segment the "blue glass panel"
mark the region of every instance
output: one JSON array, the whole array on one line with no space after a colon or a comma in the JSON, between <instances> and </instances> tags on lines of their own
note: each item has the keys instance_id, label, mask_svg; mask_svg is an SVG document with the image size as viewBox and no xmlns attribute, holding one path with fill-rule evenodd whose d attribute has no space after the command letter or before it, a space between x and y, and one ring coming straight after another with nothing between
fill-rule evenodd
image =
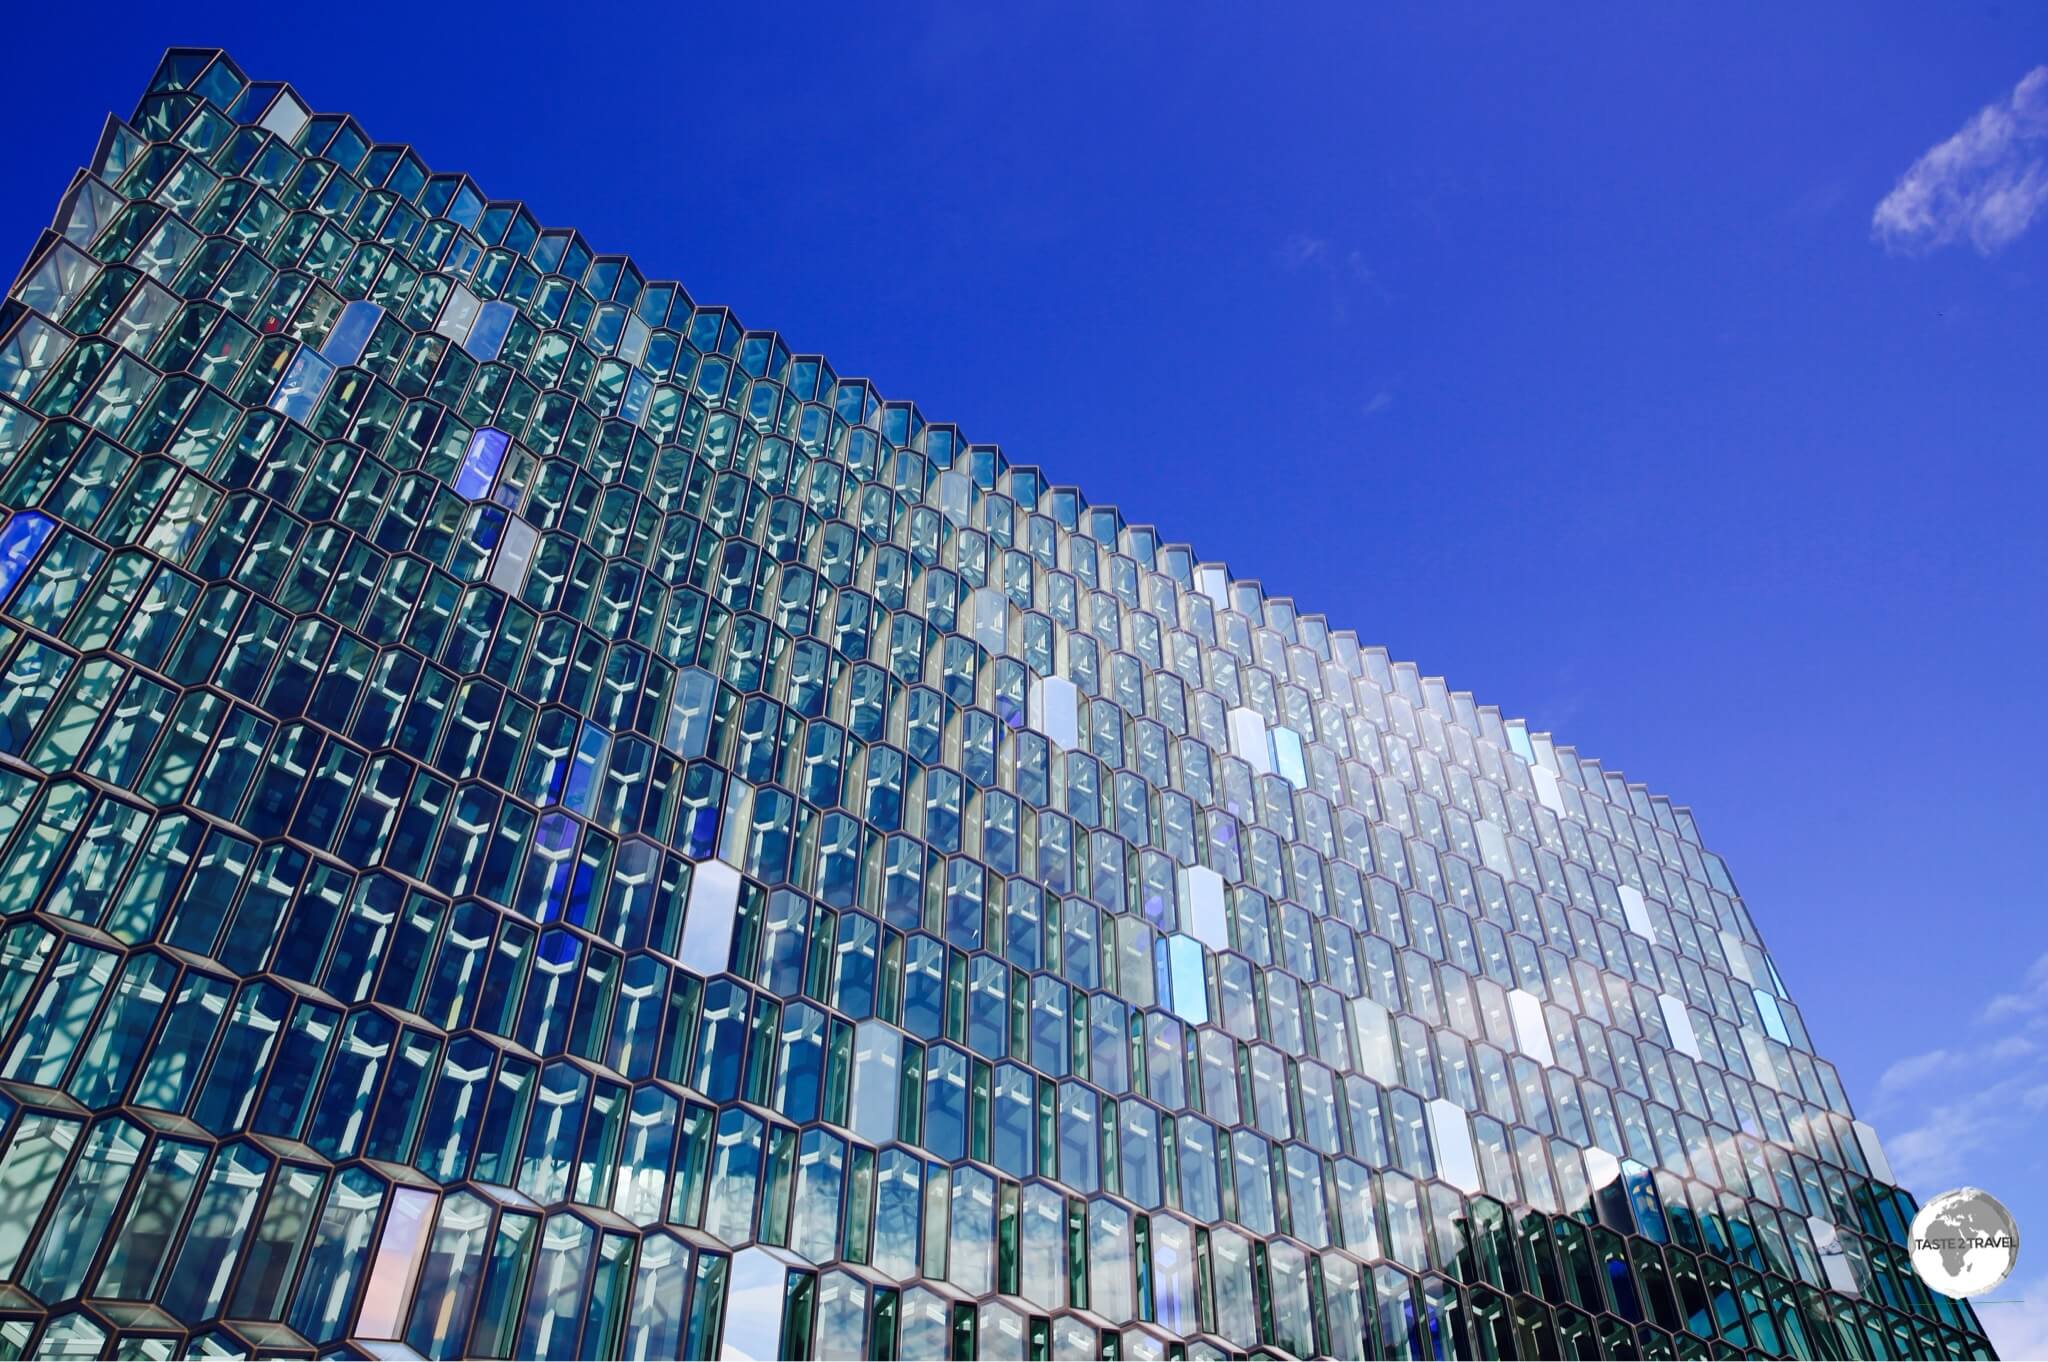
<instances>
[{"instance_id":1,"label":"blue glass panel","mask_svg":"<svg viewBox=\"0 0 2048 1362\"><path fill-rule=\"evenodd\" d=\"M510 440L509 434L486 426L473 432L453 487L458 494L472 501L487 495L498 472Z\"/></svg>"},{"instance_id":2,"label":"blue glass panel","mask_svg":"<svg viewBox=\"0 0 2048 1362\"><path fill-rule=\"evenodd\" d=\"M470 538L480 551L487 553L498 544L508 520L508 513L501 507L494 505L485 505L479 512Z\"/></svg>"},{"instance_id":3,"label":"blue glass panel","mask_svg":"<svg viewBox=\"0 0 2048 1362\"><path fill-rule=\"evenodd\" d=\"M637 424L644 415L647 402L652 390L652 383L647 377L636 369L629 377L627 390L621 405L621 414L627 420Z\"/></svg>"},{"instance_id":4,"label":"blue glass panel","mask_svg":"<svg viewBox=\"0 0 2048 1362\"><path fill-rule=\"evenodd\" d=\"M336 369L336 365L309 348L302 347L295 355L273 394L269 406L303 426L309 423Z\"/></svg>"},{"instance_id":5,"label":"blue glass panel","mask_svg":"<svg viewBox=\"0 0 2048 1362\"><path fill-rule=\"evenodd\" d=\"M488 362L498 357L516 312L511 304L497 300L484 302L476 315L465 344L465 349L477 359Z\"/></svg>"},{"instance_id":6,"label":"blue glass panel","mask_svg":"<svg viewBox=\"0 0 2048 1362\"><path fill-rule=\"evenodd\" d=\"M1271 730L1269 737L1276 772L1298 788L1307 786L1306 759L1300 735L1292 730L1283 727Z\"/></svg>"},{"instance_id":7,"label":"blue glass panel","mask_svg":"<svg viewBox=\"0 0 2048 1362\"><path fill-rule=\"evenodd\" d=\"M1524 725L1518 722L1506 726L1506 731L1512 750L1531 765L1536 764L1536 758Z\"/></svg>"},{"instance_id":8,"label":"blue glass panel","mask_svg":"<svg viewBox=\"0 0 2048 1362\"><path fill-rule=\"evenodd\" d=\"M1638 1227L1645 1236L1660 1244L1669 1242L1661 1199L1652 1176L1646 1168L1632 1160L1623 1162L1623 1175L1630 1203Z\"/></svg>"},{"instance_id":9,"label":"blue glass panel","mask_svg":"<svg viewBox=\"0 0 2048 1362\"><path fill-rule=\"evenodd\" d=\"M260 119L271 99L282 87L278 82L259 82L250 85L231 111L231 116L239 122L253 123Z\"/></svg>"},{"instance_id":10,"label":"blue glass panel","mask_svg":"<svg viewBox=\"0 0 2048 1362\"><path fill-rule=\"evenodd\" d=\"M578 840L578 826L574 820L560 813L552 813L540 819L533 842L533 853L528 862L525 881L515 906L537 921L553 921L561 917L574 868L572 859Z\"/></svg>"},{"instance_id":11,"label":"blue glass panel","mask_svg":"<svg viewBox=\"0 0 2048 1362\"><path fill-rule=\"evenodd\" d=\"M1193 938L1177 934L1162 939L1157 946L1159 981L1168 1007L1176 1015L1193 1025L1204 1025L1209 1020L1206 982L1201 944Z\"/></svg>"},{"instance_id":12,"label":"blue glass panel","mask_svg":"<svg viewBox=\"0 0 2048 1362\"><path fill-rule=\"evenodd\" d=\"M15 514L0 531L0 603L4 603L26 572L32 561L54 531L55 523L49 516L40 512L29 511Z\"/></svg>"},{"instance_id":13,"label":"blue glass panel","mask_svg":"<svg viewBox=\"0 0 2048 1362\"><path fill-rule=\"evenodd\" d=\"M596 793L605 767L611 737L602 727L586 721L583 725L572 763L563 805L571 811L584 816L591 816Z\"/></svg>"},{"instance_id":14,"label":"blue glass panel","mask_svg":"<svg viewBox=\"0 0 2048 1362\"><path fill-rule=\"evenodd\" d=\"M1756 988L1753 992L1765 1028L1771 1038L1783 1044L1791 1044L1790 1035L1776 997L1767 990Z\"/></svg>"},{"instance_id":15,"label":"blue glass panel","mask_svg":"<svg viewBox=\"0 0 2048 1362\"><path fill-rule=\"evenodd\" d=\"M347 305L321 348L321 356L337 366L350 366L358 362L375 328L384 315L384 310L376 304L365 301L355 301Z\"/></svg>"}]
</instances>

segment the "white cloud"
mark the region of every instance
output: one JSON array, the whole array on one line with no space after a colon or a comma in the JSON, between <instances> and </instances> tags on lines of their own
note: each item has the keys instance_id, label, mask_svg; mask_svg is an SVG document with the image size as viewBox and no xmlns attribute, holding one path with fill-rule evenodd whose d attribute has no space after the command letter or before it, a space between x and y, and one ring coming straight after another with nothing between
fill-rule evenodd
<instances>
[{"instance_id":1,"label":"white cloud","mask_svg":"<svg viewBox=\"0 0 2048 1362\"><path fill-rule=\"evenodd\" d=\"M1389 297L1360 249L1341 247L1325 236L1306 231L1296 231L1287 236L1274 251L1274 260L1282 270L1324 283L1333 321L1341 325L1349 321L1353 296L1360 292L1384 302Z\"/></svg>"},{"instance_id":2,"label":"white cloud","mask_svg":"<svg viewBox=\"0 0 2048 1362\"><path fill-rule=\"evenodd\" d=\"M2017 989L1999 995L1943 1047L1901 1057L1882 1073L1873 1091L1872 1112L1898 1182L1922 1198L1962 1185L1986 1187L2013 1209L2023 1228L2039 1219L2040 1184L2037 1151L2048 1101L2048 955L2029 965ZM2048 1358L2048 1272L2015 1279L1971 1303L2000 1356ZM2033 1272L2032 1260L2023 1256L2020 1263Z\"/></svg>"},{"instance_id":3,"label":"white cloud","mask_svg":"<svg viewBox=\"0 0 2048 1362\"><path fill-rule=\"evenodd\" d=\"M1952 1065L1956 1058L1948 1049L1938 1049L1933 1051L1900 1059L1887 1068L1879 1079L1877 1090L1880 1096L1889 1095L1917 1085Z\"/></svg>"},{"instance_id":4,"label":"white cloud","mask_svg":"<svg viewBox=\"0 0 2048 1362\"><path fill-rule=\"evenodd\" d=\"M1924 1196L1954 1184L1971 1156L1985 1148L1989 1140L1988 1122L2000 1108L1989 1091L1966 1096L1948 1095L1924 1108L1922 1125L1884 1136L1884 1146L1901 1184Z\"/></svg>"},{"instance_id":5,"label":"white cloud","mask_svg":"<svg viewBox=\"0 0 2048 1362\"><path fill-rule=\"evenodd\" d=\"M2022 1018L2038 1012L2048 1005L2048 953L2033 962L2026 974L2020 991L1995 995L1985 1007L1983 1018L1988 1021Z\"/></svg>"},{"instance_id":6,"label":"white cloud","mask_svg":"<svg viewBox=\"0 0 2048 1362\"><path fill-rule=\"evenodd\" d=\"M2014 1109L2022 1083L2010 1080L1971 1092L1948 1094L1921 1103L1922 1123L1910 1129L1883 1136L1883 1144L1900 1184L1925 1196L1970 1179L1969 1172L1977 1163L1975 1156L2000 1147L2036 1123L2031 1119L2022 1120Z\"/></svg>"},{"instance_id":7,"label":"white cloud","mask_svg":"<svg viewBox=\"0 0 2048 1362\"><path fill-rule=\"evenodd\" d=\"M1310 264L1323 261L1327 258L1329 243L1322 238L1298 232L1291 235L1282 243L1277 252L1279 260L1284 268L1294 271Z\"/></svg>"},{"instance_id":8,"label":"white cloud","mask_svg":"<svg viewBox=\"0 0 2048 1362\"><path fill-rule=\"evenodd\" d=\"M2048 1059L2041 1040L2048 1035L2048 954L2029 965L2017 990L1996 995L1982 1008L1972 1030L1943 1047L1901 1057L1882 1072L1873 1091L1872 1111L1888 1128L1883 1142L1902 1184L1924 1195L1962 1181L1981 1180L1985 1157L2027 1145L2048 1106Z\"/></svg>"},{"instance_id":9,"label":"white cloud","mask_svg":"<svg viewBox=\"0 0 2048 1362\"><path fill-rule=\"evenodd\" d=\"M2048 204L2048 66L2038 66L2022 77L2009 96L1980 110L1962 129L1921 156L1873 211L1872 233L1890 249L1908 252L1927 251L1966 240L1987 257L2022 235Z\"/></svg>"},{"instance_id":10,"label":"white cloud","mask_svg":"<svg viewBox=\"0 0 2048 1362\"><path fill-rule=\"evenodd\" d=\"M2008 1358L2048 1358L2048 1273L2026 1280L2010 1280L1984 1300L1972 1302L1980 1320L1999 1355Z\"/></svg>"}]
</instances>

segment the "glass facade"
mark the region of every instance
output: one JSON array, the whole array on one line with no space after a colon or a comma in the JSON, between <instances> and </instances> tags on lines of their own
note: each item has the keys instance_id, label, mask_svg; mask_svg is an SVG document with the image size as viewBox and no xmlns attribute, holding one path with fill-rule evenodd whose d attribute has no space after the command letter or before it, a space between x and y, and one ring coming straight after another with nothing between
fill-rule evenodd
<instances>
[{"instance_id":1,"label":"glass facade","mask_svg":"<svg viewBox=\"0 0 2048 1362\"><path fill-rule=\"evenodd\" d=\"M1990 1357L1970 1307L1924 1290L1902 1248L1911 1212L1690 813L1192 552L614 257L209 51L172 51L129 121L111 120L0 311L0 1356L751 1357Z\"/></svg>"}]
</instances>

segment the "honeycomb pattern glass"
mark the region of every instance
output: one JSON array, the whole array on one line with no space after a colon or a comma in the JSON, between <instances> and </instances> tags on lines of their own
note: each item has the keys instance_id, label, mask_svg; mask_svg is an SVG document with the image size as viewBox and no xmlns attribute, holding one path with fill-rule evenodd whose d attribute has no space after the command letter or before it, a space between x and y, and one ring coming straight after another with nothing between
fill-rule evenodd
<instances>
[{"instance_id":1,"label":"honeycomb pattern glass","mask_svg":"<svg viewBox=\"0 0 2048 1362\"><path fill-rule=\"evenodd\" d=\"M887 1357L1990 1357L1969 1305L1926 1292L1902 1249L1911 1212L1691 814L1157 534L633 266L208 50L172 50L129 121L110 120L0 313L0 1356Z\"/></svg>"}]
</instances>

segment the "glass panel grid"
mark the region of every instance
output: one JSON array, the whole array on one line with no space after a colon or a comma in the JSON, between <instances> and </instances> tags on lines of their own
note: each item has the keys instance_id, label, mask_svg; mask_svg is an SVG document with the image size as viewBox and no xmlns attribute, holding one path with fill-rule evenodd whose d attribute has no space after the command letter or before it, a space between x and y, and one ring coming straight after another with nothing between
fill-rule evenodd
<instances>
[{"instance_id":1,"label":"glass panel grid","mask_svg":"<svg viewBox=\"0 0 2048 1362\"><path fill-rule=\"evenodd\" d=\"M40 1354L537 1356L1420 1356L1991 1355L1970 1307L1923 1290L1902 1248L1913 1206L1809 1034L1728 871L1686 810L1156 532L634 267L205 49L172 50L130 120L112 122L0 319L0 1349Z\"/></svg>"}]
</instances>

